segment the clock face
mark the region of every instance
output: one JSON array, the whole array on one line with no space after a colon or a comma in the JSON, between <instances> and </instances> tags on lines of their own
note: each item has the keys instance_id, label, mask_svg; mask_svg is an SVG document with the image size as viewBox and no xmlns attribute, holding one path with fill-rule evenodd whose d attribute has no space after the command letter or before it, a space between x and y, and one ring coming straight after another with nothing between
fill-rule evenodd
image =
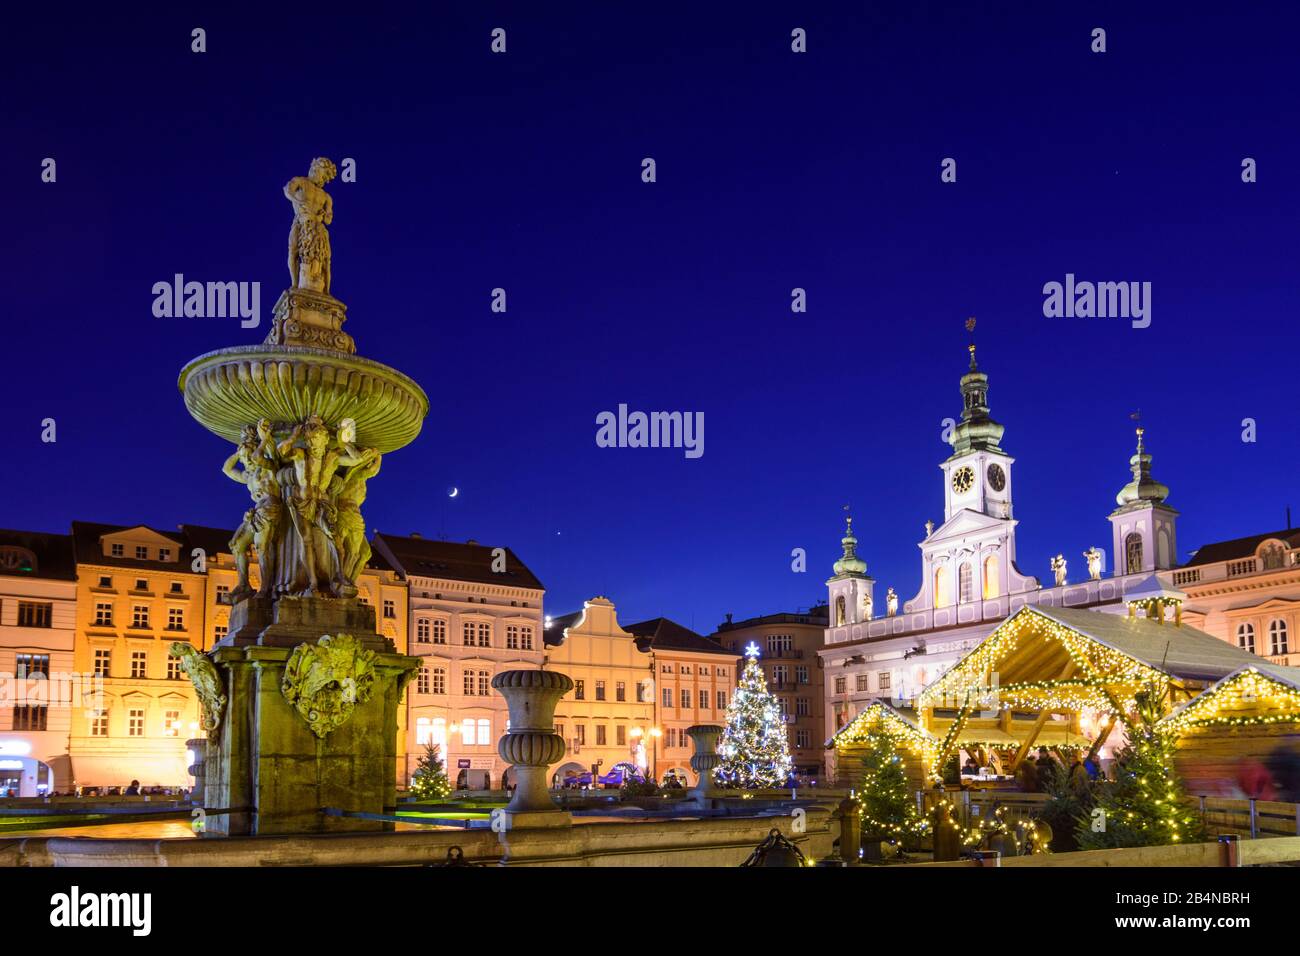
<instances>
[{"instance_id":1,"label":"clock face","mask_svg":"<svg viewBox=\"0 0 1300 956\"><path fill-rule=\"evenodd\" d=\"M953 474L952 481L953 490L958 494L963 494L971 489L975 477L974 472L970 467L962 467Z\"/></svg>"},{"instance_id":2,"label":"clock face","mask_svg":"<svg viewBox=\"0 0 1300 956\"><path fill-rule=\"evenodd\" d=\"M987 473L987 479L990 486L995 492L1000 492L1005 488L1006 480L1005 472L999 464L994 463L989 466Z\"/></svg>"}]
</instances>

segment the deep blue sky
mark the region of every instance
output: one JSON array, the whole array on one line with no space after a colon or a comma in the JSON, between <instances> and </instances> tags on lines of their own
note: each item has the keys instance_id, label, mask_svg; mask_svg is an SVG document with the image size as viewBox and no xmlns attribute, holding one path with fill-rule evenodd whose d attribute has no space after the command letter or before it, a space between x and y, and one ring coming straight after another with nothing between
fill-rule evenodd
<instances>
[{"instance_id":1,"label":"deep blue sky","mask_svg":"<svg viewBox=\"0 0 1300 956\"><path fill-rule=\"evenodd\" d=\"M229 448L189 419L174 382L194 354L262 339L233 320L153 318L151 285L171 278L261 281L265 316L284 285L290 209L279 188L317 155L358 160L358 183L335 183L334 284L362 353L400 368L426 388L433 408L417 443L387 457L365 511L371 528L510 544L548 585L547 610L557 614L605 592L626 622L663 613L705 632L723 617L796 608L822 599L849 501L877 587L915 594L923 521L942 519L940 420L959 414L967 315L978 315L980 354L1015 472L1020 567L1046 579L1048 555L1110 545L1108 514L1132 453L1131 409L1142 408L1158 478L1171 486L1182 554L1204 542L1282 527L1287 503L1298 508L1295 365L1300 187L1293 12L1283 5L979 4L896 3L791 5L560 4L549 17L519 4L366 5L343 17L319 5L130 14L79 23L69 14L6 13L0 191L8 473L0 526L65 531L71 521L235 524L247 500L218 470ZM1085 279L1153 282L1153 325L1138 331L1122 320L1043 318L1041 286L1070 271ZM596 448L594 416L617 405L705 412L705 454ZM189 53L191 27L208 29L208 53ZM791 287L808 289L809 313L790 313ZM489 53L489 31L507 29L508 54ZM794 26L809 30L809 53L789 52ZM940 159L958 159L958 183L939 182ZM488 311L494 286L508 289L509 313ZM1092 27L1108 29L1108 53L1089 52ZM58 184L39 182L44 156L58 159ZM58 420L58 443L40 443L40 419ZM790 572L793 547L809 550L809 573ZM1259 160L1259 183L1240 182L1244 156ZM658 160L658 183L640 182L642 157ZM1239 440L1245 416L1258 419L1258 443Z\"/></svg>"}]
</instances>

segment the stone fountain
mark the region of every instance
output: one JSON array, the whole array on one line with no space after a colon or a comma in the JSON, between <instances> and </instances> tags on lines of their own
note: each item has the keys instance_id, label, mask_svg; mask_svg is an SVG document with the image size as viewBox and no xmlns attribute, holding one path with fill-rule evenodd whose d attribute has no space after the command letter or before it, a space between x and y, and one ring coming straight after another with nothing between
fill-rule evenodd
<instances>
[{"instance_id":1,"label":"stone fountain","mask_svg":"<svg viewBox=\"0 0 1300 956\"><path fill-rule=\"evenodd\" d=\"M230 543L239 574L227 635L206 655L181 642L173 646L199 694L208 741L205 805L234 811L207 819L208 834L257 834L386 828L389 824L352 816L325 816L322 808L377 814L394 806L398 707L404 686L418 667L418 659L397 654L392 641L376 633L374 608L358 599L357 579L371 555L360 508L384 455L414 441L428 412L428 398L415 382L390 367L357 355L353 338L342 330L347 307L331 295L332 260L327 227L333 222L333 200L323 187L335 176L334 163L320 157L283 188L295 212L289 240L290 285L275 305L271 330L262 344L234 346L200 355L182 369L178 384L189 412L204 428L236 444L222 471L246 488L252 502Z\"/></svg>"}]
</instances>

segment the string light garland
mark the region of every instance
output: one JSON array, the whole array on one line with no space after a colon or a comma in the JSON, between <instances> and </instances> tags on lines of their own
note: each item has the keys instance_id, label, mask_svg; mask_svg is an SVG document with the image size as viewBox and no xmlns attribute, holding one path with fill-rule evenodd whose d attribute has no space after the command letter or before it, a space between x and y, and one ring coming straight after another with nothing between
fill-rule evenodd
<instances>
[{"instance_id":1,"label":"string light garland","mask_svg":"<svg viewBox=\"0 0 1300 956\"><path fill-rule=\"evenodd\" d=\"M1300 721L1300 689L1268 677L1252 666L1227 679L1159 721L1157 728L1164 734L1178 736L1193 728L1208 727L1239 727L1285 723Z\"/></svg>"}]
</instances>

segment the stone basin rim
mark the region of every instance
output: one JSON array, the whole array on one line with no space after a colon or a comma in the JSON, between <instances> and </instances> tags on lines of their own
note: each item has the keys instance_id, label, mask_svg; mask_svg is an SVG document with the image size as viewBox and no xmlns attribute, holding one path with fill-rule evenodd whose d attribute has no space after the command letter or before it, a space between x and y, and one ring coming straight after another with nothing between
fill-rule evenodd
<instances>
[{"instance_id":1,"label":"stone basin rim","mask_svg":"<svg viewBox=\"0 0 1300 956\"><path fill-rule=\"evenodd\" d=\"M415 394L421 402L426 417L429 409L429 400L426 393L413 379L401 372L380 362L359 356L331 350L305 346L280 346L258 344L242 346L234 346L211 351L197 356L184 365L178 378L178 390L184 394L189 376L200 368L224 359L262 359L270 361L277 361L294 358L324 360L316 364L331 364L392 378Z\"/></svg>"}]
</instances>

